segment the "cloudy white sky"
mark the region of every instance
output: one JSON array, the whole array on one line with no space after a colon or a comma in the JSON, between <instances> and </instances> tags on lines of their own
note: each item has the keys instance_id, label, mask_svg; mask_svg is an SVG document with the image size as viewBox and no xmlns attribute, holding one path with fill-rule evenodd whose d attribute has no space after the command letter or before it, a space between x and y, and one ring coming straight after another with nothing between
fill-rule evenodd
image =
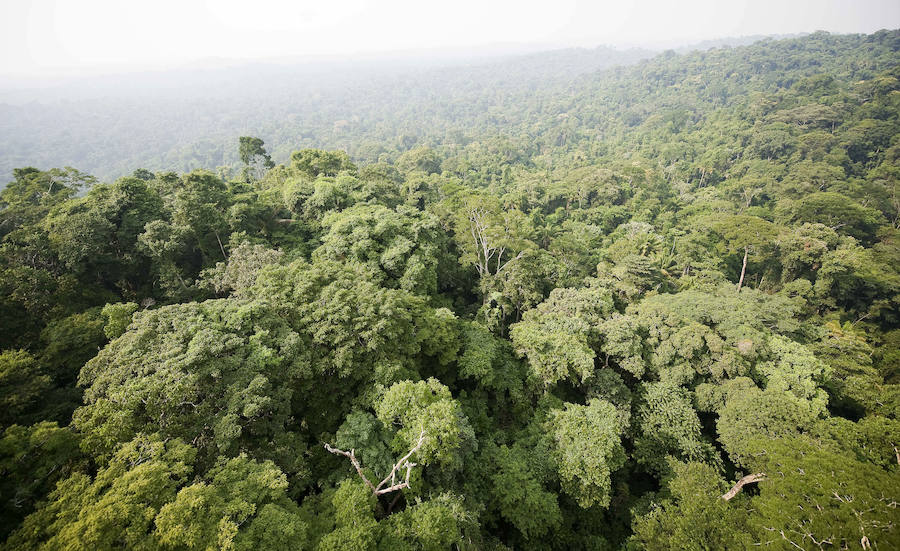
<instances>
[{"instance_id":1,"label":"cloudy white sky","mask_svg":"<svg viewBox=\"0 0 900 551\"><path fill-rule=\"evenodd\" d=\"M45 75L112 70L172 67L208 58L249 59L294 56L341 56L387 52L464 49L502 45L589 46L598 45L668 47L714 38L763 34L783 34L825 30L833 32L863 32L900 27L900 0L553 0L330 0L326 1L284 0L0 0L0 75Z\"/></svg>"}]
</instances>

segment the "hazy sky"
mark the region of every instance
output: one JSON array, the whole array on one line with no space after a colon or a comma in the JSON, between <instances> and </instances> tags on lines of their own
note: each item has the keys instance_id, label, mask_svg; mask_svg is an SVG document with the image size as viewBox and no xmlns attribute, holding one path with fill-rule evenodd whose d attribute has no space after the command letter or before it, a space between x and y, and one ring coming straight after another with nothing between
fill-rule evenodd
<instances>
[{"instance_id":1,"label":"hazy sky","mask_svg":"<svg viewBox=\"0 0 900 551\"><path fill-rule=\"evenodd\" d=\"M672 46L714 38L760 34L780 34L827 30L833 32L863 32L900 27L900 0L624 0L612 1L549 0L331 0L327 1L281 0L0 0L0 75L32 75L175 66L206 58L244 59L289 56L345 55L415 50L467 48L507 44L540 44L548 47L614 45Z\"/></svg>"}]
</instances>

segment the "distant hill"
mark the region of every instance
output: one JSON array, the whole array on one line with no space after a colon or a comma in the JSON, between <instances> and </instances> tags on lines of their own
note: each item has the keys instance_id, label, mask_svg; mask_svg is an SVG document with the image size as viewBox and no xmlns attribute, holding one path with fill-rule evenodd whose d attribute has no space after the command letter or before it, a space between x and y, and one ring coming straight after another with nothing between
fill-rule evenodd
<instances>
[{"instance_id":1,"label":"distant hill","mask_svg":"<svg viewBox=\"0 0 900 551\"><path fill-rule=\"evenodd\" d=\"M862 52L873 39L857 35L835 36L819 49L823 32L785 41L762 37L746 37L703 42L681 52L682 62L672 67L670 51L658 55L648 50L568 49L494 58L446 58L429 67L423 59L314 62L300 64L262 63L222 68L177 70L71 80L60 87L0 90L0 186L10 179L13 167L74 166L107 182L141 167L156 171L235 166L238 162L237 137L248 134L262 138L276 162L284 162L292 151L305 147L344 149L357 161L372 162L386 155L390 159L418 145L464 144L483 140L486 135L520 135L564 123L560 118L600 106L588 101L565 108L553 107L575 96L617 96L649 77L638 72L603 71L645 63L656 73L693 72L692 78L722 86L730 94L743 94L789 66L778 67L780 47L809 49L806 73L820 72L843 60L832 56L853 48ZM615 104L604 120L641 120L662 99L650 97L634 108ZM726 79L708 68L710 57L736 68ZM878 60L854 68L859 77L870 76L886 64ZM596 135L596 129L579 127L575 131ZM753 72L755 78L739 80ZM700 87L708 94L712 86Z\"/></svg>"},{"instance_id":2,"label":"distant hill","mask_svg":"<svg viewBox=\"0 0 900 551\"><path fill-rule=\"evenodd\" d=\"M27 89L7 87L0 95L0 179L8 180L14 167L27 166L75 166L108 181L141 166L151 169L187 170L196 167L212 168L237 162L237 136L249 134L264 138L278 161L300 146L343 147L358 156L367 137L393 138L399 134L411 135L416 142L439 128L419 126L420 119L407 119L402 113L425 102L441 111L447 127L467 116L499 106L512 99L571 80L580 75L649 58L654 52L636 49L621 51L603 47L594 49L570 49L490 59L443 60L432 68L420 61L321 62L297 65L261 63L218 69L191 69L74 79L49 87Z\"/></svg>"}]
</instances>

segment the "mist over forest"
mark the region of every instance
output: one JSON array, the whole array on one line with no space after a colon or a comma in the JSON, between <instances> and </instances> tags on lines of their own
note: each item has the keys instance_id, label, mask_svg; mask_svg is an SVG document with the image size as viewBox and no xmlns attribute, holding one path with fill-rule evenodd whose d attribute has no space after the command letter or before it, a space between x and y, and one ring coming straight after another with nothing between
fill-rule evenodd
<instances>
[{"instance_id":1,"label":"mist over forest","mask_svg":"<svg viewBox=\"0 0 900 551\"><path fill-rule=\"evenodd\" d=\"M900 29L858 34L819 32L708 41L675 50L592 48L214 62L155 72L0 80L0 464L0 551L191 550L769 550L900 550Z\"/></svg>"},{"instance_id":2,"label":"mist over forest","mask_svg":"<svg viewBox=\"0 0 900 551\"><path fill-rule=\"evenodd\" d=\"M366 58L285 59L254 63L220 60L198 62L179 69L67 78L0 78L0 185L5 185L14 168L22 166L76 166L107 182L131 173L136 165L153 170L187 171L196 168L239 167L240 161L234 144L240 135L259 136L265 140L275 160L283 163L297 146L347 150L355 160L374 162L383 154L393 158L416 145L453 145L455 140L476 141L486 133L503 134L505 121L491 121L487 112L521 103L534 93L554 95L579 77L619 66L631 65L660 53L647 49L598 47L511 54L498 51L400 53ZM681 48L688 51L748 44L766 38L758 36L705 42Z\"/></svg>"}]
</instances>

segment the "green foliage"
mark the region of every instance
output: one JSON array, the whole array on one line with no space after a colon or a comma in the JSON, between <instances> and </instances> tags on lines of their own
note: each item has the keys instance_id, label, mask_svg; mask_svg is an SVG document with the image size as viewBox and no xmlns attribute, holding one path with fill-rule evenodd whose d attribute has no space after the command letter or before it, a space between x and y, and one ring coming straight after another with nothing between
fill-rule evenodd
<instances>
[{"instance_id":1,"label":"green foliage","mask_svg":"<svg viewBox=\"0 0 900 551\"><path fill-rule=\"evenodd\" d=\"M206 480L181 488L174 499L161 508L155 519L155 535L163 549L222 549L249 550L261 548L291 550L304 549L306 526L299 518L299 508L285 495L288 483L283 473L270 461L258 463L242 455L213 468L206 475Z\"/></svg>"},{"instance_id":2,"label":"green foliage","mask_svg":"<svg viewBox=\"0 0 900 551\"><path fill-rule=\"evenodd\" d=\"M563 519L556 494L546 489L540 475L529 462L529 456L524 449L501 446L491 460L497 472L491 477L500 516L518 529L526 539L540 538L558 526Z\"/></svg>"},{"instance_id":3,"label":"green foliage","mask_svg":"<svg viewBox=\"0 0 900 551\"><path fill-rule=\"evenodd\" d=\"M595 286L582 289L569 289L561 288L553 290L547 300L525 314L523 321L513 326L510 336L518 352L527 356L533 374L547 385L552 385L563 379L585 381L591 378L594 372L594 347L598 337L596 328L613 309L612 293L601 287Z\"/></svg>"},{"instance_id":4,"label":"green foliage","mask_svg":"<svg viewBox=\"0 0 900 551\"><path fill-rule=\"evenodd\" d=\"M874 209L863 207L845 195L832 192L822 192L811 194L794 203L786 203L786 215L792 223L820 223L837 230L841 233L851 236L864 242L870 242L874 237L874 232L881 222L881 214Z\"/></svg>"},{"instance_id":5,"label":"green foliage","mask_svg":"<svg viewBox=\"0 0 900 551\"><path fill-rule=\"evenodd\" d=\"M86 196L66 202L53 209L43 222L47 232L48 243L62 263L70 270L88 281L96 278L105 285L125 287L145 279L148 262L138 245L138 239L146 224L163 216L163 202L159 194L143 180L125 177L117 180L113 185L94 185Z\"/></svg>"},{"instance_id":6,"label":"green foliage","mask_svg":"<svg viewBox=\"0 0 900 551\"><path fill-rule=\"evenodd\" d=\"M714 464L718 462L718 456L712 445L702 437L700 419L693 407L689 391L666 382L644 384L642 390L642 398L636 418L637 431L634 454L636 461L653 473L658 475L666 473L669 467L669 458L673 457L682 461L706 461Z\"/></svg>"},{"instance_id":7,"label":"green foliage","mask_svg":"<svg viewBox=\"0 0 900 551\"><path fill-rule=\"evenodd\" d=\"M112 340L117 338L123 334L131 323L133 314L138 310L138 304L131 302L127 303L122 303L108 304L102 308L101 314L106 321L103 330L106 338Z\"/></svg>"},{"instance_id":8,"label":"green foliage","mask_svg":"<svg viewBox=\"0 0 900 551\"><path fill-rule=\"evenodd\" d=\"M252 165L259 159L265 168L274 168L274 163L266 152L263 140L254 137L244 136L239 137L239 155L242 162L246 165Z\"/></svg>"},{"instance_id":9,"label":"green foliage","mask_svg":"<svg viewBox=\"0 0 900 551\"><path fill-rule=\"evenodd\" d=\"M750 439L762 435L768 438L777 438L788 437L811 430L819 414L817 410L810 408L809 402L799 400L791 393L773 389L762 391L756 390L735 394L720 411L717 426L720 441L729 455L730 460L740 466L748 465L751 455Z\"/></svg>"},{"instance_id":10,"label":"green foliage","mask_svg":"<svg viewBox=\"0 0 900 551\"><path fill-rule=\"evenodd\" d=\"M335 529L323 537L316 548L320 551L326 551L347 549L357 551L363 551L375 548L378 524L372 516L375 505L375 499L371 491L358 480L345 480L337 489L332 498L336 525Z\"/></svg>"},{"instance_id":11,"label":"green foliage","mask_svg":"<svg viewBox=\"0 0 900 551\"><path fill-rule=\"evenodd\" d=\"M386 287L397 288L424 295L434 294L437 290L437 265L441 244L441 233L437 218L401 206L396 212L380 205L359 205L339 212L332 212L322 220L323 230L322 244L313 254L314 258L358 262L366 266L376 281Z\"/></svg>"},{"instance_id":12,"label":"green foliage","mask_svg":"<svg viewBox=\"0 0 900 551\"><path fill-rule=\"evenodd\" d=\"M492 280L520 259L524 251L532 247L530 221L524 213L517 209L504 209L500 199L493 195L473 192L451 198L455 214L453 219L455 234L460 252L459 261L464 266L474 265L480 277L479 285L484 297L491 290Z\"/></svg>"},{"instance_id":13,"label":"green foliage","mask_svg":"<svg viewBox=\"0 0 900 551\"><path fill-rule=\"evenodd\" d=\"M51 379L41 368L36 359L30 354L23 350L11 350L0 353L0 426L5 427L25 419L51 385Z\"/></svg>"},{"instance_id":14,"label":"green foliage","mask_svg":"<svg viewBox=\"0 0 900 551\"><path fill-rule=\"evenodd\" d=\"M80 452L78 435L68 428L60 428L56 423L42 422L28 427L16 425L7 428L0 439L0 495L4 499L0 505L0 517L3 521L0 525L0 537L5 538L15 528L54 487L58 481L70 475L85 460Z\"/></svg>"},{"instance_id":15,"label":"green foliage","mask_svg":"<svg viewBox=\"0 0 900 551\"><path fill-rule=\"evenodd\" d=\"M14 181L8 183L0 193L0 236L5 236L20 227L37 222L43 218L53 206L60 204L74 195L81 189L96 182L95 178L71 168L42 171L32 167L13 169Z\"/></svg>"},{"instance_id":16,"label":"green foliage","mask_svg":"<svg viewBox=\"0 0 900 551\"><path fill-rule=\"evenodd\" d=\"M326 151L311 149L307 149L295 152L291 156L291 164L296 170L310 178L315 178L319 176L335 176L342 171L355 171L356 167L351 162L347 154L340 151Z\"/></svg>"},{"instance_id":17,"label":"green foliage","mask_svg":"<svg viewBox=\"0 0 900 551\"><path fill-rule=\"evenodd\" d=\"M480 386L500 392L506 392L516 405L522 403L527 377L526 366L515 358L511 342L493 335L484 325L477 322L463 323L461 334L463 341L457 364L458 374L462 377L475 379Z\"/></svg>"},{"instance_id":18,"label":"green foliage","mask_svg":"<svg viewBox=\"0 0 900 551\"><path fill-rule=\"evenodd\" d=\"M46 345L41 355L41 360L56 380L66 382L74 381L83 365L96 354L101 345L105 343L104 321L98 309L92 309L81 313L53 321L41 333L41 339Z\"/></svg>"},{"instance_id":19,"label":"green foliage","mask_svg":"<svg viewBox=\"0 0 900 551\"><path fill-rule=\"evenodd\" d=\"M209 462L221 453L229 454L244 449L276 461L291 474L302 470L302 446L296 435L287 430L291 413L291 388L294 383L310 371L300 338L263 303L244 303L220 300L169 306L137 313L127 332L112 342L84 367L79 382L86 387L85 405L76 412L74 423L84 434L83 447L98 455L108 454L119 444L129 441L136 433L151 429L167 438L181 438L196 445L204 462Z\"/></svg>"},{"instance_id":20,"label":"green foliage","mask_svg":"<svg viewBox=\"0 0 900 551\"><path fill-rule=\"evenodd\" d=\"M81 473L75 473L60 483L41 507L26 519L22 527L12 534L4 546L9 549L63 549L86 550L125 547L132 549L157 549L157 544L151 533L154 526L154 519L164 505L175 497L177 488L186 482L191 472L195 453L191 447L176 439L165 441L157 436L141 436L123 445L93 479Z\"/></svg>"},{"instance_id":21,"label":"green foliage","mask_svg":"<svg viewBox=\"0 0 900 551\"><path fill-rule=\"evenodd\" d=\"M859 461L848 455L824 450L814 442L801 437L782 439L756 439L751 442L753 469L775 474L759 484L759 496L752 500L753 511L748 520L757 542L781 541L809 548L827 540L835 547L857 545L864 537L872 548L891 548L900 544L900 531L897 527L892 495L896 495L896 471L887 471L877 466Z\"/></svg>"},{"instance_id":22,"label":"green foliage","mask_svg":"<svg viewBox=\"0 0 900 551\"><path fill-rule=\"evenodd\" d=\"M628 542L628 549L655 551L672 549L697 550L739 549L744 547L747 528L746 514L738 504L726 502L718 497L725 491L725 486L716 470L708 464L692 462L686 463L674 462L663 492L652 503L648 512L636 518L633 527L634 533Z\"/></svg>"},{"instance_id":23,"label":"green foliage","mask_svg":"<svg viewBox=\"0 0 900 551\"><path fill-rule=\"evenodd\" d=\"M248 241L243 241L238 245L233 247L226 262L217 262L215 267L204 270L201 274L201 279L198 283L204 287L210 288L218 295L230 293L236 296L245 296L255 282L260 270L267 266L278 264L284 254L280 251L270 249L260 244L253 245Z\"/></svg>"},{"instance_id":24,"label":"green foliage","mask_svg":"<svg viewBox=\"0 0 900 551\"><path fill-rule=\"evenodd\" d=\"M405 550L438 551L454 547L465 548L472 541L473 531L477 525L473 516L466 508L464 501L461 497L445 493L416 503L400 513L391 516L388 521L379 526L382 532L377 549L382 550Z\"/></svg>"},{"instance_id":25,"label":"green foliage","mask_svg":"<svg viewBox=\"0 0 900 551\"><path fill-rule=\"evenodd\" d=\"M462 467L463 458L477 448L475 434L458 402L452 398L449 389L434 378L424 381L402 381L388 388L375 406L377 418L386 426L399 427L391 444L395 452L404 453L412 448L424 432L425 438L423 444L416 453L417 461L423 465L435 463L452 470Z\"/></svg>"},{"instance_id":26,"label":"green foliage","mask_svg":"<svg viewBox=\"0 0 900 551\"><path fill-rule=\"evenodd\" d=\"M554 441L556 458L563 489L578 501L579 506L587 508L596 504L606 508L610 502L612 474L624 465L626 458L621 438L627 423L613 405L602 400L594 399L584 406L573 404L565 404L562 410L552 410L548 420L548 429Z\"/></svg>"},{"instance_id":27,"label":"green foliage","mask_svg":"<svg viewBox=\"0 0 900 551\"><path fill-rule=\"evenodd\" d=\"M775 359L769 362L760 363L757 367L759 374L765 378L765 389L790 392L800 400L810 402L803 406L813 412L824 412L827 400L826 392L819 387L825 382L827 369L824 363L817 359L809 349L799 344L779 336L773 336L768 343L768 349Z\"/></svg>"}]
</instances>

